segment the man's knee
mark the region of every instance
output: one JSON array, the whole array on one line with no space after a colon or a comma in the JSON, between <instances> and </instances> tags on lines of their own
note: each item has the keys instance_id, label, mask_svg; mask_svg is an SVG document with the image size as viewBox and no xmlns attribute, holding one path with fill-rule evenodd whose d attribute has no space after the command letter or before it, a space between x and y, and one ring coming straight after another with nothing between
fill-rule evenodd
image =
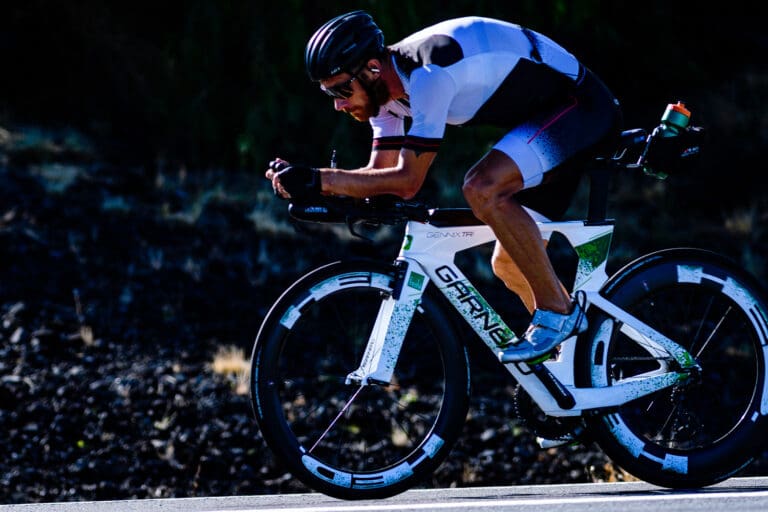
<instances>
[{"instance_id":1,"label":"man's knee","mask_svg":"<svg viewBox=\"0 0 768 512\"><path fill-rule=\"evenodd\" d=\"M523 179L517 164L506 155L496 150L492 151L470 169L465 176L462 191L465 198L470 206L477 211L486 208L492 208L494 203L499 200L506 200L523 188Z\"/></svg>"},{"instance_id":2,"label":"man's knee","mask_svg":"<svg viewBox=\"0 0 768 512\"><path fill-rule=\"evenodd\" d=\"M483 202L483 197L487 197L490 187L488 183L484 183L477 174L473 174L471 170L465 177L462 187L462 192L465 199L470 206L474 208Z\"/></svg>"}]
</instances>

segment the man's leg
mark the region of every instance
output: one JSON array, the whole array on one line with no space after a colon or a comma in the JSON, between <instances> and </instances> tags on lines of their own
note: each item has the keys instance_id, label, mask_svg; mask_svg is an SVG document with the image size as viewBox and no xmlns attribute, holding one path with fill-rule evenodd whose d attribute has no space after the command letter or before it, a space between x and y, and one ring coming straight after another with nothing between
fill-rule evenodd
<instances>
[{"instance_id":1,"label":"man's leg","mask_svg":"<svg viewBox=\"0 0 768 512\"><path fill-rule=\"evenodd\" d=\"M501 362L525 361L545 357L567 337L586 328L586 324L581 307L573 304L556 275L547 254L535 221L513 196L524 187L522 175L516 162L499 150L492 150L466 174L463 190L466 199L476 216L492 228L503 251L497 251L501 258L504 251L513 265L502 271L503 260L499 260L499 273L494 267L494 272L503 276L505 283L509 282L520 295L527 307L534 309L532 322L519 344L511 346L499 354ZM516 270L527 280L529 292L518 280L512 277Z\"/></svg>"},{"instance_id":2,"label":"man's leg","mask_svg":"<svg viewBox=\"0 0 768 512\"><path fill-rule=\"evenodd\" d=\"M515 199L513 195L523 189L523 179L517 164L505 154L496 150L492 150L466 174L463 190L466 199L476 216L491 227L504 251L516 268L510 267L510 274L500 276L505 282L517 269L524 277L531 292L526 294L523 286L515 286L514 291L521 295L523 301L529 309L541 309L565 314L571 311L571 301L563 289L553 269L535 222L524 208ZM506 261L500 260L498 265L503 265Z\"/></svg>"},{"instance_id":3,"label":"man's leg","mask_svg":"<svg viewBox=\"0 0 768 512\"><path fill-rule=\"evenodd\" d=\"M535 310L533 293L527 280L515 263L499 242L496 242L491 260L492 268L495 276L499 278L507 288L519 296L519 297L530 314Z\"/></svg>"},{"instance_id":4,"label":"man's leg","mask_svg":"<svg viewBox=\"0 0 768 512\"><path fill-rule=\"evenodd\" d=\"M494 275L500 279L508 289L518 295L529 313L533 314L535 307L533 295L530 285L525 277L510 256L504 249L498 241L495 245L491 261ZM567 294L567 288L560 282L563 292ZM546 251L547 241L542 240Z\"/></svg>"}]
</instances>

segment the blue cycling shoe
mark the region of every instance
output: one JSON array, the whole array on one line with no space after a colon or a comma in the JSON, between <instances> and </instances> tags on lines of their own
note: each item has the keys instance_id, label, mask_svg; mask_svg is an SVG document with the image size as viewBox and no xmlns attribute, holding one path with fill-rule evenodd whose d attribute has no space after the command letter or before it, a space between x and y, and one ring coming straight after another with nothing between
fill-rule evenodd
<instances>
[{"instance_id":1,"label":"blue cycling shoe","mask_svg":"<svg viewBox=\"0 0 768 512\"><path fill-rule=\"evenodd\" d=\"M498 353L499 360L503 363L520 362L524 361L529 362L549 355L555 348L567 338L585 331L587 327L587 322L583 307L578 302L574 302L571 314L561 314L545 310L535 310L531 323L519 343L508 347Z\"/></svg>"}]
</instances>

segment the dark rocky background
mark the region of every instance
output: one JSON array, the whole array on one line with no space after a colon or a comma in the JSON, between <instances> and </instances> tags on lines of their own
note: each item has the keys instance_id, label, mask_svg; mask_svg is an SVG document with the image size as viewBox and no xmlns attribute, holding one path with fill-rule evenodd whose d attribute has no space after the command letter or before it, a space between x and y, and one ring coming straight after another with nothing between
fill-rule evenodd
<instances>
[{"instance_id":1,"label":"dark rocky background","mask_svg":"<svg viewBox=\"0 0 768 512\"><path fill-rule=\"evenodd\" d=\"M261 440L237 365L222 363L219 351L231 347L248 349L271 299L313 261L372 251L372 247L326 232L298 235L285 220L267 221L253 209L253 199L264 192L239 190L242 200L223 192L191 201L200 192L228 181L220 174L181 180L178 176L149 178L138 171L79 160L85 154L57 163L61 143L47 138L40 147L3 152L6 165L0 173L0 201L5 205L0 222L0 431L0 501L10 503L45 501L224 495L306 490L286 474ZM449 460L427 485L473 485L512 482L588 481L593 478L624 478L600 453L582 446L544 452L537 449L530 433L515 420L510 395L512 384L476 345L475 398L464 436ZM51 166L67 167L71 180L48 174ZM393 248L387 237L376 247Z\"/></svg>"},{"instance_id":2,"label":"dark rocky background","mask_svg":"<svg viewBox=\"0 0 768 512\"><path fill-rule=\"evenodd\" d=\"M396 234L384 231L374 247L352 239L340 229L296 228L262 178L264 164L275 155L325 163L332 147L339 149L341 166L365 162L369 132L336 113L303 74L301 58L304 43L316 26L339 12L366 7L377 17L391 42L424 25L453 15L492 15L532 26L562 41L606 79L625 105L627 125L653 127L667 102L685 98L709 138L696 167L665 182L630 175L615 183L611 211L617 220L612 269L651 249L692 244L723 252L765 281L767 200L763 187L755 185L768 139L766 37L761 21L744 1L704 8L695 3L651 1L629 7L591 1L497 2L326 2L316 6L293 0L263 6L250 2L44 2L35 0L5 8L0 22L0 246L0 503L288 492L303 490L269 454L253 421L242 375L254 336L269 305L292 280L312 266L345 256L396 253ZM426 486L613 480L627 477L590 445L538 451L528 430L514 419L510 399L512 384L482 350L473 350L475 392L465 433L451 457ZM424 192L426 200L450 206L463 205L458 190L463 172L497 134L487 129L451 130ZM514 327L525 323L519 307L490 278L480 256L476 278L493 305L507 312ZM765 454L747 472L767 474ZM579 194L572 215L579 215L584 193Z\"/></svg>"}]
</instances>

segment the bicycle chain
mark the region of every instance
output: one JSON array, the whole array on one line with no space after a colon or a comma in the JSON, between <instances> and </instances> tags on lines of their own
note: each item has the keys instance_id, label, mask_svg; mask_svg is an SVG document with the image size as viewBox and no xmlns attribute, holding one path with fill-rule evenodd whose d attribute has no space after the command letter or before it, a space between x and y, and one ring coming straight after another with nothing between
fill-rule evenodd
<instances>
[{"instance_id":1,"label":"bicycle chain","mask_svg":"<svg viewBox=\"0 0 768 512\"><path fill-rule=\"evenodd\" d=\"M533 401L528 393L518 384L514 389L512 396L513 409L515 414L521 421L522 425L530 429L536 436L555 441L577 440L583 432L583 425L580 418L562 418L547 416L541 410Z\"/></svg>"}]
</instances>

